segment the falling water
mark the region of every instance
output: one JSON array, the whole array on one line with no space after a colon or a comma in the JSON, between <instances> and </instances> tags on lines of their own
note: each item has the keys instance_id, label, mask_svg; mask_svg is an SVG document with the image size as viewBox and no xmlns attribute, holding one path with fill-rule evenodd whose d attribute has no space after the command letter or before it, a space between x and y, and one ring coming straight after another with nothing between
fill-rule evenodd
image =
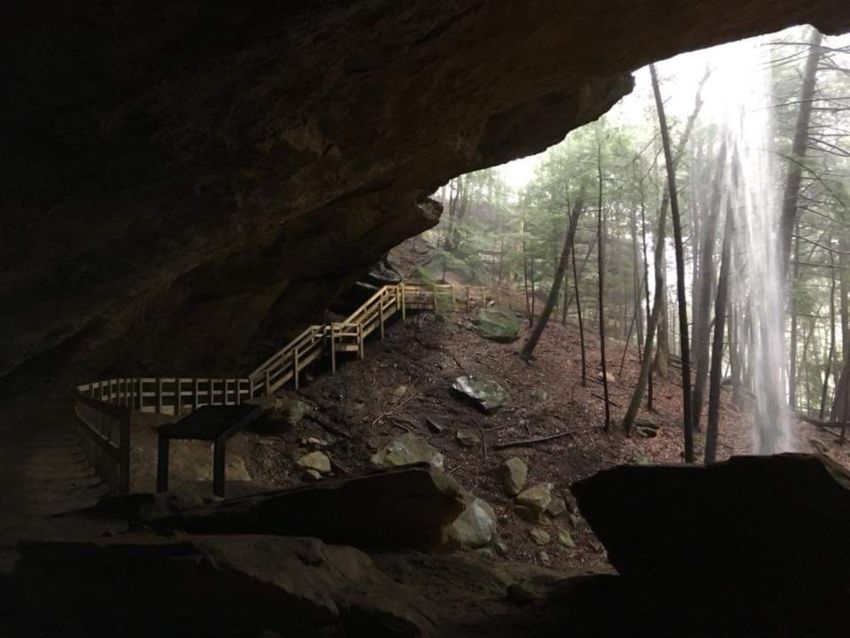
<instances>
[{"instance_id":1,"label":"falling water","mask_svg":"<svg viewBox=\"0 0 850 638\"><path fill-rule=\"evenodd\" d=\"M731 161L726 162L725 197L726 208L734 214L734 279L731 283L734 299L744 320L738 322L736 339L744 346L754 396L754 449L761 455L793 450L794 442L786 409L785 370L786 365L784 327L786 288L781 266L781 194L774 145L774 129L769 70L766 64L766 48L758 38L724 46L713 80L722 87L724 103L721 110L720 125Z\"/></svg>"}]
</instances>

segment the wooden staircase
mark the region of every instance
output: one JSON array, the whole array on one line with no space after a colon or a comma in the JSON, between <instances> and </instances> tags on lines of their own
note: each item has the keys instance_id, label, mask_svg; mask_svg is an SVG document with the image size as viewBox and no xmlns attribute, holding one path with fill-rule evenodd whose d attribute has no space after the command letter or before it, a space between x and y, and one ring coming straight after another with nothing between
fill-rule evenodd
<instances>
[{"instance_id":1,"label":"wooden staircase","mask_svg":"<svg viewBox=\"0 0 850 638\"><path fill-rule=\"evenodd\" d=\"M264 362L248 375L252 397L268 396L292 380L296 389L300 387L300 373L311 363L327 352L330 354L332 373L336 371L338 353L356 353L359 359L364 358L364 343L366 338L377 330L383 339L387 320L399 312L404 320L408 309L454 310L456 306L456 296L454 287L448 284L417 284L404 282L399 284L384 286L368 299L345 320L324 325L312 325Z\"/></svg>"},{"instance_id":2,"label":"wooden staircase","mask_svg":"<svg viewBox=\"0 0 850 638\"><path fill-rule=\"evenodd\" d=\"M114 493L127 493L130 481L130 444L133 412L152 412L177 416L205 405L237 405L247 401L271 395L290 382L298 389L304 369L326 354L330 357L332 373L336 372L339 353L353 353L363 360L365 353L365 340L376 331L384 338L386 322L399 312L403 320L408 310L454 311L458 302L455 288L449 284L426 284L404 282L382 287L343 321L310 326L262 363L246 377L214 378L141 377L109 379L76 386L75 412L85 448L104 481ZM485 301L486 291L482 288L465 287L467 310L475 298Z\"/></svg>"}]
</instances>

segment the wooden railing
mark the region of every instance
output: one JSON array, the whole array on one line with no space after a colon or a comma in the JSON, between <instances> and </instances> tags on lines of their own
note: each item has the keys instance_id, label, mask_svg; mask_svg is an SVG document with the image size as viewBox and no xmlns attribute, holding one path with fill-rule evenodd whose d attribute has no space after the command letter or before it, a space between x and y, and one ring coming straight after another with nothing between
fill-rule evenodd
<instances>
[{"instance_id":1,"label":"wooden railing","mask_svg":"<svg viewBox=\"0 0 850 638\"><path fill-rule=\"evenodd\" d=\"M163 414L178 415L186 410L192 410L204 405L237 405L250 398L250 381L246 378L142 377L103 380L77 386L77 393L102 403L129 407L136 411Z\"/></svg>"},{"instance_id":2,"label":"wooden railing","mask_svg":"<svg viewBox=\"0 0 850 638\"><path fill-rule=\"evenodd\" d=\"M92 398L77 391L74 408L80 430L85 435L80 438L83 449L90 463L102 480L109 488L111 494L125 494L129 492L130 476L130 435L132 408L128 406L116 405Z\"/></svg>"},{"instance_id":3,"label":"wooden railing","mask_svg":"<svg viewBox=\"0 0 850 638\"><path fill-rule=\"evenodd\" d=\"M332 372L336 372L338 352L352 352L362 359L365 353L364 343L366 338L377 330L383 339L386 321L398 312L405 318L407 309L456 310L456 289L450 284L420 284L404 282L382 287L343 321L324 325L311 325L244 378L146 377L120 378L98 381L77 386L75 396L75 411L91 445L91 459L104 481L117 493L126 493L129 488L130 465L130 442L133 411L158 413L176 416L204 405L236 405L252 399L270 395L290 381L299 389L301 372L329 350ZM474 296L484 301L487 296L483 289L466 287L466 308L470 308Z\"/></svg>"},{"instance_id":4,"label":"wooden railing","mask_svg":"<svg viewBox=\"0 0 850 638\"><path fill-rule=\"evenodd\" d=\"M86 455L97 473L113 494L127 494L130 487L130 458L133 411L175 415L206 405L236 405L252 397L248 378L190 378L168 377L164 378L134 377L103 380L77 386L74 395L74 408L78 423L85 436L81 437Z\"/></svg>"},{"instance_id":5,"label":"wooden railing","mask_svg":"<svg viewBox=\"0 0 850 638\"><path fill-rule=\"evenodd\" d=\"M324 344L325 326L314 325L309 327L292 341L279 351L273 355L248 376L250 394L251 398L270 395L287 382L292 379L296 388L300 387L300 372L321 355Z\"/></svg>"}]
</instances>

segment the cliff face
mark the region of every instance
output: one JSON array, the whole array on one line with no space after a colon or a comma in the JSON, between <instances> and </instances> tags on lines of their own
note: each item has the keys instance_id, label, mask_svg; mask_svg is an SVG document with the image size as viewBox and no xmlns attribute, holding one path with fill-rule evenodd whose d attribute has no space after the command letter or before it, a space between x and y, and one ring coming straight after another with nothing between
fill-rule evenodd
<instances>
[{"instance_id":1,"label":"cliff face","mask_svg":"<svg viewBox=\"0 0 850 638\"><path fill-rule=\"evenodd\" d=\"M424 198L451 176L543 150L574 128L597 117L631 89L630 70L681 51L808 21L831 33L850 27L850 7L845 0L716 0L712 2L599 0L595 2L440 0L255 1L243 3L166 0L58 4L44 0L14 0L2 9L0 130L0 265L0 375L26 384L39 376L66 380L106 371L201 374L232 373L278 343L392 246L436 223L439 211Z\"/></svg>"}]
</instances>

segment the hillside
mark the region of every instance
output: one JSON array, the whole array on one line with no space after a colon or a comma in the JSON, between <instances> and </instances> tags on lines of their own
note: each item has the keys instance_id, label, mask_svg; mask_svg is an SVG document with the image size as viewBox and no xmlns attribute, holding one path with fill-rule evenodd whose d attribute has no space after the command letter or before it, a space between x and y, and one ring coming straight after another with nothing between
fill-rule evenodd
<instances>
[{"instance_id":1,"label":"hillside","mask_svg":"<svg viewBox=\"0 0 850 638\"><path fill-rule=\"evenodd\" d=\"M364 361L348 360L334 376L319 370L299 393L292 392L277 402L284 406L302 403L312 408L295 426L282 417L264 422L262 435L247 434L237 447L254 482L270 486L291 486L310 479L295 461L305 454L319 448L331 458L335 476L371 470L370 456L389 442L405 433L415 433L444 455L446 471L493 506L498 519L500 541L495 548L509 558L563 568L591 564L604 560L604 551L574 509L568 485L599 470L623 463L681 463L681 431L677 418L681 391L672 378L656 383L656 413L641 413L640 421L658 425L656 437L624 436L619 428L619 418L631 392L638 367L636 352L627 353L623 373L610 383L614 424L610 432L603 432L604 411L598 370L599 354L597 338L587 335L589 369L587 387L582 387L578 328L553 322L545 332L531 366L516 355L521 339L504 345L483 339L473 325L474 311L441 314L421 313L392 325L385 340L369 342ZM498 467L507 459L516 455L529 465L527 486L552 482L552 493L564 497L569 511L538 525L527 522L517 513L516 502L503 489ZM450 394L451 381L462 374L485 375L497 380L511 396L506 406L489 416ZM724 395L720 451L722 457L747 452L750 443L745 419ZM613 340L608 349L613 375L617 374L623 345ZM510 442L561 434L566 436L525 446L496 449ZM539 546L529 535L535 526L550 533L551 542ZM825 449L831 443L808 428L801 437ZM572 549L558 542L558 529L566 530L577 545ZM480 437L480 443L459 442L458 430L469 438ZM444 429L435 432L434 421Z\"/></svg>"}]
</instances>

